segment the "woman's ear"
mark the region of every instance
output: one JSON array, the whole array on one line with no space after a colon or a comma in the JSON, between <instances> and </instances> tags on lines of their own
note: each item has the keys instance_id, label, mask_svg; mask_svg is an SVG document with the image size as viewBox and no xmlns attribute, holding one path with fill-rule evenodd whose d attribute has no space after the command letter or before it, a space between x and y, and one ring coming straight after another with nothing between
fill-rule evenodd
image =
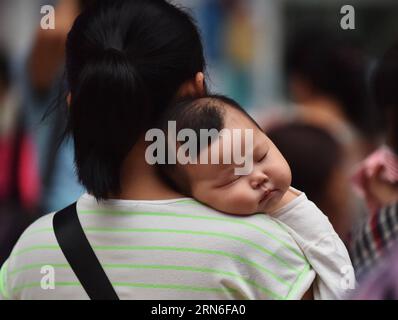
<instances>
[{"instance_id":1,"label":"woman's ear","mask_svg":"<svg viewBox=\"0 0 398 320\"><path fill-rule=\"evenodd\" d=\"M200 96L204 96L206 93L204 73L202 72L198 72L195 77L195 86L196 91Z\"/></svg>"},{"instance_id":2,"label":"woman's ear","mask_svg":"<svg viewBox=\"0 0 398 320\"><path fill-rule=\"evenodd\" d=\"M203 72L198 72L193 79L191 79L182 84L177 94L177 97L181 98L182 97L192 96L190 97L204 96L206 93L206 91Z\"/></svg>"}]
</instances>

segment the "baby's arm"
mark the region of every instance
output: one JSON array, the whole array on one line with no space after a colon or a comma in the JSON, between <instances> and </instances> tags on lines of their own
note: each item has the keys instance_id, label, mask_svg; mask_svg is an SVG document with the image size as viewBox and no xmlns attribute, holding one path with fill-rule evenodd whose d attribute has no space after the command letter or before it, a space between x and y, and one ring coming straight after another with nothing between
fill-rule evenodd
<instances>
[{"instance_id":1,"label":"baby's arm","mask_svg":"<svg viewBox=\"0 0 398 320\"><path fill-rule=\"evenodd\" d=\"M314 284L314 299L341 299L348 295L350 289L354 289L355 283L355 276L351 261L345 246L334 230L327 217L311 202L308 200L290 210L282 211L272 216L283 223L301 248L312 267L318 275Z\"/></svg>"}]
</instances>

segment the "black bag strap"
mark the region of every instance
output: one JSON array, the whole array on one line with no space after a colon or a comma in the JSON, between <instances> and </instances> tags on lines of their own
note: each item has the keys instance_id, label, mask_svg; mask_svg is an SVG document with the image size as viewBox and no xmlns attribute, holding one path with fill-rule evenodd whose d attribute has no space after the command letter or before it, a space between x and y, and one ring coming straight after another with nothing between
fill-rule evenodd
<instances>
[{"instance_id":1,"label":"black bag strap","mask_svg":"<svg viewBox=\"0 0 398 320\"><path fill-rule=\"evenodd\" d=\"M119 299L111 283L102 267L89 242L79 221L75 203L58 212L54 215L53 222L54 232L61 249L72 269L82 285L91 300L119 300Z\"/></svg>"}]
</instances>

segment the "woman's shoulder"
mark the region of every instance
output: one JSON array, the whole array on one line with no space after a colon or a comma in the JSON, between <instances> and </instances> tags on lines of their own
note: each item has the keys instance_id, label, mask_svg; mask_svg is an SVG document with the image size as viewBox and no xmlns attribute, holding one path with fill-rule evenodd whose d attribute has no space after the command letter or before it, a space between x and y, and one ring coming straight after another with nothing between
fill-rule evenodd
<instances>
[{"instance_id":1,"label":"woman's shoulder","mask_svg":"<svg viewBox=\"0 0 398 320\"><path fill-rule=\"evenodd\" d=\"M37 244L43 244L47 243L51 238L47 236L50 231L53 231L52 222L55 212L53 212L42 216L35 221L25 229L25 230L22 234L14 247L13 252L14 254L18 251L27 247L30 247Z\"/></svg>"},{"instance_id":2,"label":"woman's shoulder","mask_svg":"<svg viewBox=\"0 0 398 320\"><path fill-rule=\"evenodd\" d=\"M41 217L34 222L22 233L14 247L8 260L8 265L9 269L17 269L23 265L32 264L36 262L38 256L34 253L40 250L50 250L53 246L53 249L58 247L56 239L54 235L52 224L53 217L55 213L50 213Z\"/></svg>"},{"instance_id":3,"label":"woman's shoulder","mask_svg":"<svg viewBox=\"0 0 398 320\"><path fill-rule=\"evenodd\" d=\"M282 240L275 244L290 243L292 247L296 244L290 235L277 220L265 214L245 215L241 216L223 213L212 208L192 198L184 198L176 199L147 201L135 200L108 200L97 202L94 197L86 194L80 198L77 204L77 209L83 225L88 221L92 221L93 217L108 219L111 217L115 220L119 219L125 224L133 224L138 223L142 225L146 222L163 228L163 224L180 226L206 230L211 229L221 231L228 233L239 234L248 238L256 238L261 242L269 238Z\"/></svg>"},{"instance_id":4,"label":"woman's shoulder","mask_svg":"<svg viewBox=\"0 0 398 320\"><path fill-rule=\"evenodd\" d=\"M104 230L111 227L113 232L119 228L124 232L116 232L111 245L116 241L124 242L127 236L141 242L145 245L152 245L159 237L148 237L148 232L161 235L167 232L167 243L174 243L172 247L190 248L198 254L211 254L213 258L212 265L237 268L243 273L252 275L262 286L275 288L283 297L298 298L308 287L299 280L303 278L310 284L313 273L301 250L282 224L275 219L263 214L248 216L233 216L216 211L190 198L154 201L112 201L98 202L89 196L82 196L77 203L79 218L86 231L92 228ZM54 234L52 223L54 212L42 217L28 227L19 240L8 261L8 286L11 290L26 285L26 279L38 281L40 274L40 266L67 263L60 249ZM101 238L98 232L94 238L88 235L94 245L110 239L108 235ZM140 234L140 230L146 231Z\"/></svg>"},{"instance_id":5,"label":"woman's shoulder","mask_svg":"<svg viewBox=\"0 0 398 320\"><path fill-rule=\"evenodd\" d=\"M40 271L42 266L46 265L50 262L58 259L62 259L62 253L59 249L53 230L52 223L54 212L41 217L31 224L22 234L15 245L9 257L3 266L2 269L6 276L7 281L3 281L7 284L8 291L10 296L16 297L16 289L26 285L26 279L32 279L36 280L41 275Z\"/></svg>"}]
</instances>

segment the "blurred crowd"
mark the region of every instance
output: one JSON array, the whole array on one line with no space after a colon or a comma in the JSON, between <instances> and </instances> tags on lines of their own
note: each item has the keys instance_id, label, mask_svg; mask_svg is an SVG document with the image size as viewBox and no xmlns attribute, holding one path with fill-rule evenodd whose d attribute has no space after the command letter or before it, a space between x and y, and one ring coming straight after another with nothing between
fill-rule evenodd
<instances>
[{"instance_id":1,"label":"blurred crowd","mask_svg":"<svg viewBox=\"0 0 398 320\"><path fill-rule=\"evenodd\" d=\"M211 79L225 78L230 86L221 89L245 105L249 105L254 116L291 165L294 187L303 191L327 216L349 249L361 290L352 297L360 299L398 299L398 282L393 280L398 261L398 248L394 244L398 234L398 32L395 43L386 43L380 50L372 51L356 38L350 37L340 29L309 26L292 32L286 38L281 63L280 79L284 79L284 99L279 100L281 107L270 107L266 100L260 106L253 97L256 77L251 75L256 53L253 35L258 25L250 19L253 10L246 4L257 1L214 0L200 2L188 1L186 6L192 5L201 27L209 61ZM37 29L27 52L15 58L0 44L0 265L4 262L22 231L34 220L46 213L58 210L75 201L84 191L78 182L74 170L72 141L62 139L66 115L62 110L50 106L67 98L58 94L63 84L64 45L67 34L75 18L91 0L59 0L56 4L56 30ZM224 61L221 69L217 61Z\"/></svg>"}]
</instances>

